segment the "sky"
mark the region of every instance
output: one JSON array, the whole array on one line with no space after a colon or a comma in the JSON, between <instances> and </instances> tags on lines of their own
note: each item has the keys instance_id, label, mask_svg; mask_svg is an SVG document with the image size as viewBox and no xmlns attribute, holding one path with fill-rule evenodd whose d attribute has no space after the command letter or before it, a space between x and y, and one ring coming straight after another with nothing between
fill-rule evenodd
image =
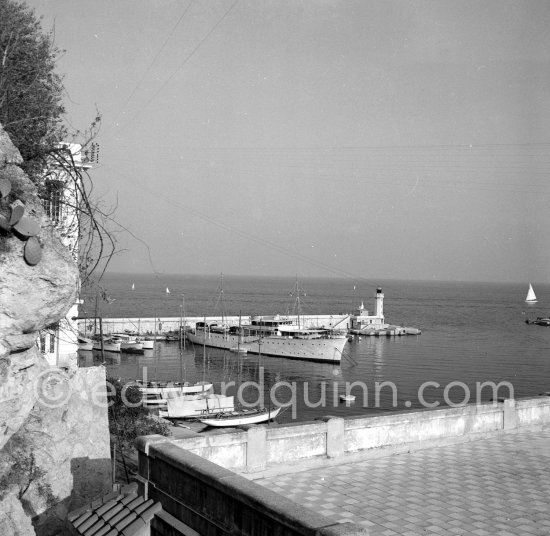
<instances>
[{"instance_id":1,"label":"sky","mask_svg":"<svg viewBox=\"0 0 550 536\"><path fill-rule=\"evenodd\" d=\"M72 128L85 130L100 110L99 163L91 172L96 194L106 207L116 207L114 228L120 251L111 262L109 271L192 274L218 274L480 281L550 282L550 181L550 3L545 0L412 0L194 0L29 0L45 30L54 30L56 46L64 50L57 69L65 78L67 119Z\"/></svg>"}]
</instances>

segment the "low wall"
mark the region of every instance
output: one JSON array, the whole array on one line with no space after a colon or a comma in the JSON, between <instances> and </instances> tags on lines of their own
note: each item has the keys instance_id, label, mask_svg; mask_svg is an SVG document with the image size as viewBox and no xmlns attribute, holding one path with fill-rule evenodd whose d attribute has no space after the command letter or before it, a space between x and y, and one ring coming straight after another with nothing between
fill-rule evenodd
<instances>
[{"instance_id":1,"label":"low wall","mask_svg":"<svg viewBox=\"0 0 550 536\"><path fill-rule=\"evenodd\" d=\"M253 478L301 470L305 468L383 455L390 453L477 439L506 430L512 430L530 426L550 424L550 396L534 398L466 405L462 407L411 411L380 416L342 418L329 416L317 421L282 425L255 425L238 429L214 431L208 434L194 434L182 439L164 439L176 446L198 455L221 466Z\"/></svg>"},{"instance_id":2,"label":"low wall","mask_svg":"<svg viewBox=\"0 0 550 536\"><path fill-rule=\"evenodd\" d=\"M188 527L200 534L228 535L233 534L251 535L258 534L337 536L368 534L367 530L352 523L332 524L325 517L255 483L251 479L274 474L301 470L318 465L334 464L438 445L477 439L501 432L518 430L524 427L545 426L550 423L550 396L519 400L507 399L498 402L432 410L415 411L381 416L344 419L330 416L315 422L284 425L263 425L242 427L234 431L224 430L202 435L190 433L189 437L175 440L160 436L145 436L138 439L140 490L145 496L161 503L167 517L152 526L152 536L170 536L188 533Z\"/></svg>"},{"instance_id":3,"label":"low wall","mask_svg":"<svg viewBox=\"0 0 550 536\"><path fill-rule=\"evenodd\" d=\"M161 503L166 516L152 524L151 531L152 536L187 534L187 526L201 535L241 535L276 534L280 536L308 535L315 536L338 536L367 535L368 531L352 523L334 523L327 518L249 480L165 440L161 435L138 438L140 492L147 498Z\"/></svg>"},{"instance_id":4,"label":"low wall","mask_svg":"<svg viewBox=\"0 0 550 536\"><path fill-rule=\"evenodd\" d=\"M343 419L329 416L315 422L280 425L252 425L233 430L222 430L207 434L189 433L188 437L176 440L160 436L145 436L137 439L139 458L139 478L142 494L161 503L168 517L152 526L152 536L172 536L186 533L185 526L201 534L269 534L288 535L307 534L325 536L369 534L367 530L350 523L332 525L322 516L254 483L253 479L271 475L342 463L434 446L478 439L498 433L517 431L525 427L542 427L550 424L550 396L543 397L518 400L509 399L454 408L416 411L380 416Z\"/></svg>"}]
</instances>

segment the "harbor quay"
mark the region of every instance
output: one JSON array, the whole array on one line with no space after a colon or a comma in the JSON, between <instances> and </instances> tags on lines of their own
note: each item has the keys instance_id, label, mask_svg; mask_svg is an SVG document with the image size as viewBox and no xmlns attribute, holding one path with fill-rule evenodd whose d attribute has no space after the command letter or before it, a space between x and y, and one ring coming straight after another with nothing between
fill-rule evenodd
<instances>
[{"instance_id":1,"label":"harbor quay","mask_svg":"<svg viewBox=\"0 0 550 536\"><path fill-rule=\"evenodd\" d=\"M209 316L179 317L133 318L102 318L102 329L104 334L131 332L137 332L141 334L157 335L161 336L176 333L182 328L184 330L195 329L197 323L204 322L211 324L224 324L229 326L250 325L252 320L252 316ZM307 328L349 329L351 314L336 314L334 315L300 315L299 319L302 325ZM80 333L99 333L99 319L93 318L78 318L78 326ZM298 322L298 315L289 315L288 318Z\"/></svg>"},{"instance_id":2,"label":"harbor quay","mask_svg":"<svg viewBox=\"0 0 550 536\"><path fill-rule=\"evenodd\" d=\"M500 399L490 403L470 404L455 408L406 411L389 415L342 418L329 416L309 423L247 426L205 434L181 428L173 437L145 436L138 438L140 491L148 498L161 503L166 516L152 525L155 534L175 534L174 526L188 527L198 534L291 534L399 536L442 535L547 535L550 530L550 396L543 396L524 399Z\"/></svg>"},{"instance_id":3,"label":"harbor quay","mask_svg":"<svg viewBox=\"0 0 550 536\"><path fill-rule=\"evenodd\" d=\"M227 316L186 316L182 314L180 317L128 318L100 318L94 317L77 319L79 333L86 334L95 334L100 332L99 324L101 320L101 329L104 334L121 333L128 332L160 337L177 334L181 331L194 330L198 323L214 324L228 326L250 326L256 317L239 315ZM284 318L305 329L321 329L340 330L359 335L387 336L402 335L417 335L421 333L421 329L394 325L387 323L384 314L384 295L381 288L377 288L374 303L374 310L369 313L362 302L354 313L348 313L305 315L301 314L287 315L277 315L273 318Z\"/></svg>"},{"instance_id":4,"label":"harbor quay","mask_svg":"<svg viewBox=\"0 0 550 536\"><path fill-rule=\"evenodd\" d=\"M143 335L156 336L160 338L170 335L179 334L180 329L186 330L195 329L197 323L204 322L210 324L224 324L229 326L250 325L253 317L247 316L210 316L206 317L189 317L184 319L177 317L136 318L101 318L102 330L105 335L116 333L138 333ZM300 315L299 322L306 329L332 329L348 331L353 334L379 336L412 335L421 334L419 329L388 324L378 327L356 329L352 328L354 316L350 314ZM91 335L100 332L99 319L93 318L79 318L77 322L79 333ZM286 318L298 323L298 316L289 314Z\"/></svg>"}]
</instances>

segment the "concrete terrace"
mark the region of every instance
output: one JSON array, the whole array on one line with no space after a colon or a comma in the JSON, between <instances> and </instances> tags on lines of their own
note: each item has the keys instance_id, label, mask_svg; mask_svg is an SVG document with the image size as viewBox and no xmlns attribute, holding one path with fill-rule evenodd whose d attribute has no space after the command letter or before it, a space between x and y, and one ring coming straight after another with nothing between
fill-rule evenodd
<instances>
[{"instance_id":1,"label":"concrete terrace","mask_svg":"<svg viewBox=\"0 0 550 536\"><path fill-rule=\"evenodd\" d=\"M351 522L367 528L371 536L470 535L528 536L550 534L550 429L503 432L489 438L392 455L351 463L342 463L328 468L316 468L300 472L259 479L254 481L336 522Z\"/></svg>"},{"instance_id":2,"label":"concrete terrace","mask_svg":"<svg viewBox=\"0 0 550 536\"><path fill-rule=\"evenodd\" d=\"M329 416L316 421L281 425L259 425L202 433L186 430L174 437L152 436L138 438L137 445L139 453L138 478L145 498L160 502L167 513L200 534L249 535L262 534L328 536L357 536L494 535L550 535L550 395L524 399L499 399L491 403L402 412L379 416L342 418ZM156 532L160 536L171 532Z\"/></svg>"}]
</instances>

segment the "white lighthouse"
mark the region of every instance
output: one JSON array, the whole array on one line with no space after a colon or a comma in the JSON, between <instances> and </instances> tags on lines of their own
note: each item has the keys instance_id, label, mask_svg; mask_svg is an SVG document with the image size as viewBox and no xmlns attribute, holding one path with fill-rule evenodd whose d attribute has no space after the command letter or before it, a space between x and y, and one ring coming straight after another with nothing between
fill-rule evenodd
<instances>
[{"instance_id":1,"label":"white lighthouse","mask_svg":"<svg viewBox=\"0 0 550 536\"><path fill-rule=\"evenodd\" d=\"M382 288L378 287L376 292L375 305L375 316L381 319L381 322L384 323L384 319L383 306L384 295L382 291Z\"/></svg>"},{"instance_id":2,"label":"white lighthouse","mask_svg":"<svg viewBox=\"0 0 550 536\"><path fill-rule=\"evenodd\" d=\"M378 332L389 327L385 323L383 308L383 303L384 295L380 287L376 289L375 302L375 309L374 314L369 315L362 302L360 307L357 309L356 313L351 319L350 332L355 333Z\"/></svg>"}]
</instances>

